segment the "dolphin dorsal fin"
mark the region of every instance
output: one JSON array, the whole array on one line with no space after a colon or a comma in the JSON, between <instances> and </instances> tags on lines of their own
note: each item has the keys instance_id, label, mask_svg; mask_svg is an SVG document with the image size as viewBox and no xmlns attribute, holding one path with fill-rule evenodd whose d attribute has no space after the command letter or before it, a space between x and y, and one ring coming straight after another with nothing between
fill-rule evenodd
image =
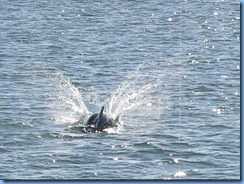
<instances>
[{"instance_id":1,"label":"dolphin dorsal fin","mask_svg":"<svg viewBox=\"0 0 244 184\"><path fill-rule=\"evenodd\" d=\"M104 106L102 106L102 107L99 114L96 118L97 120L96 124L96 128L98 128L98 124L99 120L102 116L103 114Z\"/></svg>"},{"instance_id":2,"label":"dolphin dorsal fin","mask_svg":"<svg viewBox=\"0 0 244 184\"><path fill-rule=\"evenodd\" d=\"M100 118L102 115L104 110L104 106L102 106L102 107L99 114L98 118Z\"/></svg>"}]
</instances>

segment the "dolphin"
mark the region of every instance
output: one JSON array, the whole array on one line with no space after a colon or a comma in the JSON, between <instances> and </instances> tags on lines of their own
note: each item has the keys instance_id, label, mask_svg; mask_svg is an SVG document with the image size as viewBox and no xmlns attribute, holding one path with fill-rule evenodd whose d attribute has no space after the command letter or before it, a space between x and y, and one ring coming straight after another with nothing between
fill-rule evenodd
<instances>
[{"instance_id":1,"label":"dolphin","mask_svg":"<svg viewBox=\"0 0 244 184\"><path fill-rule=\"evenodd\" d=\"M100 113L96 113L89 117L89 118L85 124L84 123L83 130L85 132L89 132L87 133L94 132L98 132L102 131L106 128L111 127L113 126L113 122L111 118L106 114L102 111L104 111L104 106L103 106L100 111Z\"/></svg>"}]
</instances>

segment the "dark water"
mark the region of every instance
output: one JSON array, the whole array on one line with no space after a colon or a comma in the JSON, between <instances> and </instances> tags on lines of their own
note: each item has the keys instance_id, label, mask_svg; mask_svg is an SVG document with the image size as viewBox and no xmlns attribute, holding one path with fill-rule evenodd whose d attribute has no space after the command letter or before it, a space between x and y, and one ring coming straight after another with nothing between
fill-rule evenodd
<instances>
[{"instance_id":1,"label":"dark water","mask_svg":"<svg viewBox=\"0 0 244 184\"><path fill-rule=\"evenodd\" d=\"M179 1L161 1L157 0L143 1L71 1L14 1L0 0L0 126L0 179L218 179L240 179L240 3L236 1L219 0ZM114 118L121 117L116 127L97 134L85 134L80 132L80 127L90 114L97 112L104 104L106 112Z\"/></svg>"}]
</instances>

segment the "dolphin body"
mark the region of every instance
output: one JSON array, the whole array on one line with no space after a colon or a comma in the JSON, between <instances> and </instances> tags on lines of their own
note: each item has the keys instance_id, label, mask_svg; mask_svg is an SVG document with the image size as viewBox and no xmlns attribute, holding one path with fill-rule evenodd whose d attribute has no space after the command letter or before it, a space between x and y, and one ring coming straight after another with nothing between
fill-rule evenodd
<instances>
[{"instance_id":1,"label":"dolphin body","mask_svg":"<svg viewBox=\"0 0 244 184\"><path fill-rule=\"evenodd\" d=\"M103 113L104 109L104 106L103 106L100 111L100 113L96 113L89 117L89 118L85 124L84 123L83 130L85 132L89 132L87 133L94 132L99 132L105 129L106 128L114 126L112 120L107 114Z\"/></svg>"}]
</instances>

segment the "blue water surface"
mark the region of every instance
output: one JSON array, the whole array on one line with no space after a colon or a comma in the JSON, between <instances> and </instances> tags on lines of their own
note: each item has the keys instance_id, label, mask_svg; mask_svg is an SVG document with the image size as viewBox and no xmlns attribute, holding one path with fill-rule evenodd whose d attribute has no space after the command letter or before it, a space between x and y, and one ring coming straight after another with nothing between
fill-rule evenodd
<instances>
[{"instance_id":1,"label":"blue water surface","mask_svg":"<svg viewBox=\"0 0 244 184\"><path fill-rule=\"evenodd\" d=\"M239 181L240 177L240 70L242 66L240 62L240 2L223 0L173 1L168 0L164 1L153 0L145 1L63 1L34 1L30 0L20 1L10 1L0 0L0 97L0 179L5 180L146 180L234 180ZM97 134L86 134L81 132L81 127L91 114L99 111L105 105L105 112L115 120L116 126Z\"/></svg>"}]
</instances>

